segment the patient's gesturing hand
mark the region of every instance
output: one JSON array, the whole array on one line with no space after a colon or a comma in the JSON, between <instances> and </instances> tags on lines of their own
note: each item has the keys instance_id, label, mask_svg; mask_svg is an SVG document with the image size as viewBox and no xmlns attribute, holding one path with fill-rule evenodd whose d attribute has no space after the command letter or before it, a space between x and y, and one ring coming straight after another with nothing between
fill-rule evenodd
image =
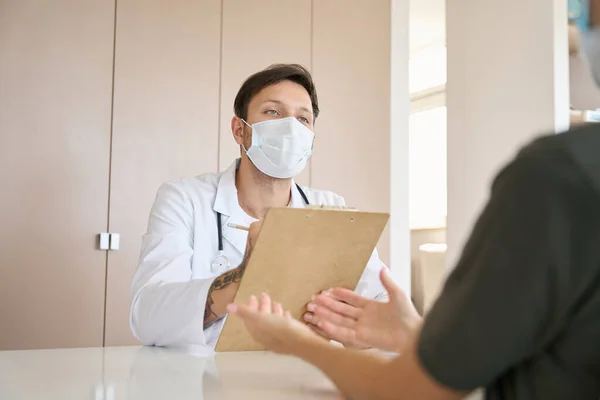
<instances>
[{"instance_id":1,"label":"patient's gesturing hand","mask_svg":"<svg viewBox=\"0 0 600 400\"><path fill-rule=\"evenodd\" d=\"M388 273L385 267L380 274L380 279L389 296L389 302L381 302L363 297L350 290L337 288L318 295L307 307L311 314L311 322L332 339L347 345L358 347L373 347L390 351L401 351L420 323L421 319L408 296L396 285Z\"/></svg>"},{"instance_id":2,"label":"patient's gesturing hand","mask_svg":"<svg viewBox=\"0 0 600 400\"><path fill-rule=\"evenodd\" d=\"M299 347L304 345L312 341L323 341L323 339L312 331L308 326L292 318L289 312L284 312L282 305L276 302L273 302L267 294L263 294L259 300L253 295L248 304L244 305L230 304L227 309L229 313L233 314L243 319L245 325L252 337L268 349L277 353L288 354L297 354Z\"/></svg>"}]
</instances>

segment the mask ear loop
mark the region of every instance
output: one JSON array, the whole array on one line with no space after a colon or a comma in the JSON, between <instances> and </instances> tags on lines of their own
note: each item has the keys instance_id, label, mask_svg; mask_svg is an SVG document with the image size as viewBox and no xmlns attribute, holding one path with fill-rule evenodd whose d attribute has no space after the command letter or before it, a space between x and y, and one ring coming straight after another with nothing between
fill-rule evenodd
<instances>
[{"instance_id":1,"label":"mask ear loop","mask_svg":"<svg viewBox=\"0 0 600 400\"><path fill-rule=\"evenodd\" d=\"M246 122L243 118L240 118L241 121L251 129L252 132L252 126ZM243 143L240 145L242 149L243 149L246 154L248 153L248 149L246 149Z\"/></svg>"}]
</instances>

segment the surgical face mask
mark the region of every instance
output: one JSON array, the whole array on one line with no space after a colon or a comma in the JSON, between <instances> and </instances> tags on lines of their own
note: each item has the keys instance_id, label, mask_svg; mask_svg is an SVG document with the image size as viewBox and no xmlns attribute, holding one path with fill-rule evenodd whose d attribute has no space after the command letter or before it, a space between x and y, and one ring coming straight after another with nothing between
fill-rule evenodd
<instances>
[{"instance_id":1,"label":"surgical face mask","mask_svg":"<svg viewBox=\"0 0 600 400\"><path fill-rule=\"evenodd\" d=\"M312 154L312 148L314 133L294 117L285 118L263 121L250 125L242 119L242 121L252 129L252 143L249 149L244 149L248 157L261 172L271 177L284 179L291 178L299 174L305 167Z\"/></svg>"}]
</instances>

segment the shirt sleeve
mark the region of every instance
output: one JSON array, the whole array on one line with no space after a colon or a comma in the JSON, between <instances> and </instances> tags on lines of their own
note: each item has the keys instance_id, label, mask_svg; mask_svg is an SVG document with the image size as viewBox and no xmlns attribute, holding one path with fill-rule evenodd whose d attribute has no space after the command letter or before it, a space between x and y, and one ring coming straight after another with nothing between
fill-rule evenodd
<instances>
[{"instance_id":1,"label":"shirt sleeve","mask_svg":"<svg viewBox=\"0 0 600 400\"><path fill-rule=\"evenodd\" d=\"M364 297L381 301L385 301L388 299L388 295L381 282L379 274L382 268L387 267L379 257L377 249L375 249L372 254L363 272L355 290L356 293Z\"/></svg>"},{"instance_id":2,"label":"shirt sleeve","mask_svg":"<svg viewBox=\"0 0 600 400\"><path fill-rule=\"evenodd\" d=\"M203 329L203 318L207 294L213 279L192 279L191 261L193 256L193 207L185 191L175 183L167 183L162 185L158 192L150 214L147 232L142 241L142 247L138 267L132 282L132 298L130 314L130 323L133 334L143 345L172 346L205 345L208 339Z\"/></svg>"},{"instance_id":3,"label":"shirt sleeve","mask_svg":"<svg viewBox=\"0 0 600 400\"><path fill-rule=\"evenodd\" d=\"M556 327L557 321L554 314L563 300L565 277L560 275L569 262L572 249L570 232L582 217L575 212L581 189L580 181L573 177L574 170L566 153L533 151L520 155L501 172L494 183L489 201L478 220L456 267L449 277L439 297L426 318L419 338L418 351L420 362L430 375L441 384L456 390L470 390L488 385L512 366L534 354Z\"/></svg>"}]
</instances>

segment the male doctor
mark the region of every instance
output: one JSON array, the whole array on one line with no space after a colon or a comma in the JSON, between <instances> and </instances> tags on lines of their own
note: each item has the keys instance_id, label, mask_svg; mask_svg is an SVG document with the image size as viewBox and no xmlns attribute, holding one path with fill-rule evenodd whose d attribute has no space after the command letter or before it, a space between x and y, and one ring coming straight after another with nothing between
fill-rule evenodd
<instances>
[{"instance_id":1,"label":"male doctor","mask_svg":"<svg viewBox=\"0 0 600 400\"><path fill-rule=\"evenodd\" d=\"M147 232L144 236L137 270L133 279L130 323L133 335L144 344L162 346L215 345L223 326L227 305L233 300L245 269L245 253L252 245L247 232L228 226L232 224L246 226L263 219L269 207L304 207L308 205L344 205L344 199L333 193L298 186L292 179L304 169L312 153L314 137L313 129L319 110L316 90L310 74L303 66L277 64L252 75L244 82L235 99L231 127L234 139L241 149L241 158L235 160L227 170L221 173L209 173L193 178L167 182L160 187L150 214ZM382 298L387 295L378 278L378 273L383 265L375 251L368 263L355 292L368 298ZM310 324L312 313L308 312L304 319ZM312 329L323 335L313 324ZM358 343L346 342L349 347Z\"/></svg>"}]
</instances>

